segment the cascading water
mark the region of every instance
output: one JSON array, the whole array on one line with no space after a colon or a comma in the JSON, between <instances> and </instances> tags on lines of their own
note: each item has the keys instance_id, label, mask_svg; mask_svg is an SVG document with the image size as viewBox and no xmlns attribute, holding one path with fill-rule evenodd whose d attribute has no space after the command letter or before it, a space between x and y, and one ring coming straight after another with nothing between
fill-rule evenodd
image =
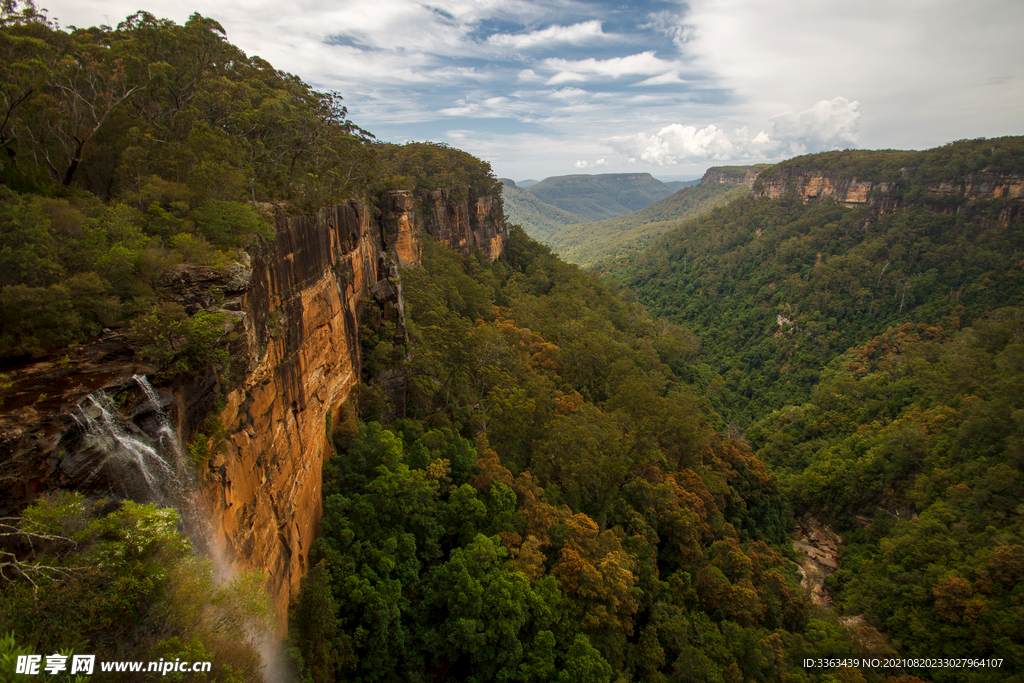
<instances>
[{"instance_id":1,"label":"cascading water","mask_svg":"<svg viewBox=\"0 0 1024 683\"><path fill-rule=\"evenodd\" d=\"M186 461L177 432L158 394L144 375L134 375L133 379L147 400L142 410L137 409L135 421L126 420L108 395L102 391L94 392L78 403L71 415L81 430L81 447L92 455L87 460L93 464L85 479L85 484L105 486L117 497L178 508L184 534L191 539L194 549L211 560L217 583L228 583L236 575L222 548L218 547L208 523L200 512L197 489L190 464ZM276 683L289 678L279 634L253 626L249 635L264 662L263 681ZM141 419L145 426L145 432L134 424Z\"/></svg>"},{"instance_id":2,"label":"cascading water","mask_svg":"<svg viewBox=\"0 0 1024 683\"><path fill-rule=\"evenodd\" d=\"M208 536L197 507L194 478L184 456L177 433L157 393L144 375L135 375L133 379L146 398L147 406L155 417L155 426L151 424L148 434L123 418L108 395L101 390L89 395L78 404L72 416L82 430L82 446L96 454L95 463L85 483L105 482L116 496L178 509L185 532L200 551L208 551Z\"/></svg>"},{"instance_id":3,"label":"cascading water","mask_svg":"<svg viewBox=\"0 0 1024 683\"><path fill-rule=\"evenodd\" d=\"M98 391L86 397L77 407L77 413L71 415L83 430L83 445L103 456L86 481L90 482L102 476L118 494L138 500L155 502L166 505L171 504L176 489L180 487L175 467L157 450L141 432L132 433L104 391Z\"/></svg>"},{"instance_id":4,"label":"cascading water","mask_svg":"<svg viewBox=\"0 0 1024 683\"><path fill-rule=\"evenodd\" d=\"M168 416L152 386L144 375L133 375L133 379L140 387L159 418L159 438L161 444L166 444L165 448L173 454L176 466L187 472L187 468L183 468L184 460L176 431L170 423Z\"/></svg>"},{"instance_id":5,"label":"cascading water","mask_svg":"<svg viewBox=\"0 0 1024 683\"><path fill-rule=\"evenodd\" d=\"M156 392L144 375L134 375L133 379L141 388L158 419L157 435L159 444L165 456L170 456L177 474L175 478L177 495L176 500L167 502L178 508L185 531L192 541L195 548L211 559L216 579L220 582L227 582L235 575L226 559L222 550L213 543L208 523L200 513L195 494L195 484L191 469L185 461L177 434ZM276 683L289 679L280 637L276 632L255 628L249 634L257 648L264 664L263 680L268 683Z\"/></svg>"}]
</instances>

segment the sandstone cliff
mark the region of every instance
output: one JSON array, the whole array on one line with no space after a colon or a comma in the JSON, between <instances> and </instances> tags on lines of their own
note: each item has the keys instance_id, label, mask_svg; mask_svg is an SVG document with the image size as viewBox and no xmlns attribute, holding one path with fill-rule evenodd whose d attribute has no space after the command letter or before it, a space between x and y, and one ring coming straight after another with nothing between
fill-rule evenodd
<instances>
[{"instance_id":1,"label":"sandstone cliff","mask_svg":"<svg viewBox=\"0 0 1024 683\"><path fill-rule=\"evenodd\" d=\"M707 170L701 180L700 185L717 184L726 184L752 186L762 171L770 166L767 164L759 164L751 166L734 166L712 167Z\"/></svg>"},{"instance_id":2,"label":"sandstone cliff","mask_svg":"<svg viewBox=\"0 0 1024 683\"><path fill-rule=\"evenodd\" d=\"M492 260L503 252L504 238L502 205L498 196L471 194L465 201L454 201L450 190L435 190L418 197L407 191L391 191L384 196L381 217L387 247L392 250L401 266L419 262L418 234L425 233L432 235L454 250L465 252L476 248Z\"/></svg>"},{"instance_id":3,"label":"sandstone cliff","mask_svg":"<svg viewBox=\"0 0 1024 683\"><path fill-rule=\"evenodd\" d=\"M1001 215L1003 220L1008 220L1018 213L1024 199L1024 175L987 168L961 172L954 168L937 169L906 166L895 168L876 168L866 163L859 166L855 163L835 169L828 167L827 154L783 163L757 178L751 186L756 197L773 199L793 194L802 198L805 203L828 198L849 207L869 205L878 212L889 213L908 202L925 205L941 211L956 211L964 202L979 200L1003 200L1008 203ZM918 153L901 153L910 162L919 162L928 152ZM879 162L884 164L886 152L863 153L883 157ZM814 168L814 159L822 160L821 168Z\"/></svg>"},{"instance_id":4,"label":"sandstone cliff","mask_svg":"<svg viewBox=\"0 0 1024 683\"><path fill-rule=\"evenodd\" d=\"M807 199L823 196L853 203L862 203L868 201L868 194L872 189L885 193L898 188L899 182L882 182L860 181L856 178L822 171L817 173L801 173L761 180L754 184L755 194L771 198L779 197L791 191ZM960 178L930 183L927 190L936 194L959 194L969 199L1024 199L1024 177L1014 174L979 173ZM903 178L910 179L914 169L903 169Z\"/></svg>"},{"instance_id":5,"label":"sandstone cliff","mask_svg":"<svg viewBox=\"0 0 1024 683\"><path fill-rule=\"evenodd\" d=\"M848 206L852 206L868 202L870 193L874 188L883 196L890 190L890 183L872 183L868 181L859 181L855 178L830 177L822 174L813 174L790 177L780 180L756 183L753 189L756 197L774 199L782 197L789 193L795 193L807 201L826 197Z\"/></svg>"},{"instance_id":6,"label":"sandstone cliff","mask_svg":"<svg viewBox=\"0 0 1024 683\"><path fill-rule=\"evenodd\" d=\"M397 266L418 264L422 234L430 234L459 252L478 249L492 259L502 254L505 224L498 197L468 192L464 201L453 201L448 190L416 196L406 191L387 192L374 205L355 200L305 216L278 216L274 242L252 252L250 260L221 271L185 265L164 273L159 284L163 295L193 311L202 308L227 313L231 353L230 378L209 370L195 379L167 383L156 392L158 407L148 398L136 376L152 373L154 368L138 361L129 341L113 331L65 357L9 370L11 385L0 408L0 507L8 514L47 490L66 487L101 495L137 496L124 482L125 468L111 468L105 455L86 435L81 405L92 393L105 390L126 418L125 438L156 443L155 414L169 414L182 443L188 444L200 431L212 457L200 465L192 498L199 498L203 540L228 568L265 570L280 622L284 627L288 602L298 587L320 516L321 465L329 452L327 422L336 415L359 377L358 308L362 305L401 308Z\"/></svg>"}]
</instances>

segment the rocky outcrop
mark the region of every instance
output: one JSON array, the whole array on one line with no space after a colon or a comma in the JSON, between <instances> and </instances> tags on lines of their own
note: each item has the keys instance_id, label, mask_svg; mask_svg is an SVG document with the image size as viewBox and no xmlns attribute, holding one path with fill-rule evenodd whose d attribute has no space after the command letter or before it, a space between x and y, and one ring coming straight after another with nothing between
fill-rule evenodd
<instances>
[{"instance_id":1,"label":"rocky outcrop","mask_svg":"<svg viewBox=\"0 0 1024 683\"><path fill-rule=\"evenodd\" d=\"M759 198L775 199L791 194L801 197L805 203L828 198L849 207L868 204L881 213L893 212L900 204L899 193L903 188L900 182L875 182L825 173L807 173L759 179L753 183L754 195ZM938 200L959 198L967 200L992 200L997 199L1024 200L1024 178L1012 175L983 174L970 175L960 181L945 181L927 184L927 191ZM904 169L904 176L909 178L912 173L911 169Z\"/></svg>"},{"instance_id":2,"label":"rocky outcrop","mask_svg":"<svg viewBox=\"0 0 1024 683\"><path fill-rule=\"evenodd\" d=\"M812 516L805 516L799 523L799 538L793 541L793 548L804 557L799 564L799 572L801 576L801 585L808 593L813 603L818 606L831 607L832 603L831 597L824 585L824 579L838 568L839 555L838 550L843 540L831 530L830 526L822 524Z\"/></svg>"},{"instance_id":3,"label":"rocky outcrop","mask_svg":"<svg viewBox=\"0 0 1024 683\"><path fill-rule=\"evenodd\" d=\"M744 185L749 188L753 186L757 178L764 169L768 168L768 164L760 164L752 166L737 166L715 167L709 168L701 180L700 185L719 184Z\"/></svg>"},{"instance_id":4,"label":"rocky outcrop","mask_svg":"<svg viewBox=\"0 0 1024 683\"><path fill-rule=\"evenodd\" d=\"M761 182L754 187L755 196L761 198L776 199L791 193L799 195L806 202L827 197L847 206L853 206L866 203L873 188L885 194L889 189L889 184L885 183L874 184L866 181L859 181L855 178L832 178L825 175L809 175L789 178L781 182L777 181Z\"/></svg>"},{"instance_id":5,"label":"rocky outcrop","mask_svg":"<svg viewBox=\"0 0 1024 683\"><path fill-rule=\"evenodd\" d=\"M960 194L969 199L992 200L999 199L1024 200L1024 177L1010 174L980 174L969 176L961 182L946 181L933 185L929 189L933 194Z\"/></svg>"},{"instance_id":6,"label":"rocky outcrop","mask_svg":"<svg viewBox=\"0 0 1024 683\"><path fill-rule=\"evenodd\" d=\"M502 253L504 245L504 222L501 202L498 196L487 194L471 194L464 199L455 199L450 190L435 190L416 197L411 191L396 190L384 194L382 210L382 224L387 247L396 254L400 266L419 262L419 234L428 233L454 250L466 253L476 248L492 260Z\"/></svg>"},{"instance_id":7,"label":"rocky outcrop","mask_svg":"<svg viewBox=\"0 0 1024 683\"><path fill-rule=\"evenodd\" d=\"M360 306L378 306L380 315L403 311L397 266L418 264L423 232L465 254L477 248L493 260L502 253L505 233L499 198L470 191L458 202L445 190L418 196L402 191L386 193L375 206L357 199L307 216L277 216L274 242L253 250L246 261L221 270L185 265L163 273L157 284L162 296L180 303L191 313L201 309L225 313L225 339L230 340L230 370L208 371L188 380L166 380L158 392L163 409L172 416L182 443L210 456L199 466L197 486L205 520L204 540L228 568L264 570L283 627L289 601L297 591L321 514L321 468L330 451L327 423L335 418L360 374L357 322ZM105 389L128 419L125 429L143 439L146 397L134 375L152 374L156 368L139 362L129 341L112 332L66 357L7 371L10 384L0 405L0 504L7 513L33 500L41 491L68 487L108 495L120 491L88 465L98 454L83 448L82 426L75 414L77 404L94 392Z\"/></svg>"},{"instance_id":8,"label":"rocky outcrop","mask_svg":"<svg viewBox=\"0 0 1024 683\"><path fill-rule=\"evenodd\" d=\"M131 386L133 375L154 373L154 366L138 359L132 346L123 335L108 331L100 337L63 356L4 370L8 378L0 399L0 516L7 516L31 502L42 492L56 488L72 488L89 491L93 486L81 473L87 471L94 454L80 452L75 439L64 439L67 434L77 432L78 426L72 413L73 407L91 394L102 389L120 390ZM103 491L110 487L107 482L95 482Z\"/></svg>"}]
</instances>

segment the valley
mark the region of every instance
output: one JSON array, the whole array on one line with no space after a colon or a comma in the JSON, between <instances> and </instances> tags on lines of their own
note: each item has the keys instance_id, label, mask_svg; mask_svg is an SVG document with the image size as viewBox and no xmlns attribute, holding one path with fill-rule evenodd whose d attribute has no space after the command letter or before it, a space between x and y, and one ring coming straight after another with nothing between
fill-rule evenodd
<instances>
[{"instance_id":1,"label":"valley","mask_svg":"<svg viewBox=\"0 0 1024 683\"><path fill-rule=\"evenodd\" d=\"M646 173L557 176L521 183L496 179L488 162L442 143L383 143L351 120L339 94L319 91L230 44L218 22L196 14L182 25L141 12L115 27L64 30L29 11L0 25L3 118L0 175L0 579L0 680L10 679L19 656L71 650L109 660L211 661L210 681L594 681L952 682L1016 681L1024 678L1024 419L1024 137L962 140L924 151L850 150L801 155L772 165L710 166L699 184L677 188ZM902 667L807 666L805 662L873 659L910 661ZM937 657L1001 662L999 666L930 667L913 662Z\"/></svg>"}]
</instances>

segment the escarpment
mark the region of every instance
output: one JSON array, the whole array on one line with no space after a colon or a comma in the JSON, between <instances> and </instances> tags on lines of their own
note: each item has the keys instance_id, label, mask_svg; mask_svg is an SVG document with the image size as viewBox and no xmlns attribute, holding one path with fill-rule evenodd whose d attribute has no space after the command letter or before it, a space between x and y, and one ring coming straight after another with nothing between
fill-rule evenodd
<instances>
[{"instance_id":1,"label":"escarpment","mask_svg":"<svg viewBox=\"0 0 1024 683\"><path fill-rule=\"evenodd\" d=\"M254 260L251 282L239 305L244 315L244 335L232 362L244 364L244 379L222 394L223 407L214 418L218 434L202 435L210 440L205 449L214 455L201 467L200 490L210 517L213 546L242 568L262 568L267 572L270 591L283 620L291 590L305 570L305 559L320 517L320 470L328 449L325 425L329 415L336 411L360 376L355 309L378 280L390 276L389 260L367 206L359 201L321 210L314 216L278 218L274 245Z\"/></svg>"},{"instance_id":2,"label":"escarpment","mask_svg":"<svg viewBox=\"0 0 1024 683\"><path fill-rule=\"evenodd\" d=\"M383 197L381 219L387 248L394 252L400 266L419 262L418 242L415 236L424 232L433 236L454 250L465 252L476 248L492 260L501 255L504 244L504 217L499 195L471 193L463 199L455 200L452 190L432 190L417 196L412 192L399 190L387 192Z\"/></svg>"},{"instance_id":3,"label":"escarpment","mask_svg":"<svg viewBox=\"0 0 1024 683\"><path fill-rule=\"evenodd\" d=\"M775 199L792 192L808 201L823 198L831 198L840 203L848 205L871 203L884 207L892 202L885 201L902 187L899 182L876 182L820 173L808 173L753 183L756 197ZM959 179L945 180L929 184L926 189L928 193L937 196L961 197L972 200L993 200L997 199L1024 200L1024 177L1011 174L990 174L983 173Z\"/></svg>"},{"instance_id":4,"label":"escarpment","mask_svg":"<svg viewBox=\"0 0 1024 683\"><path fill-rule=\"evenodd\" d=\"M762 182L754 188L755 196L761 198L776 199L791 193L797 194L806 202L814 199L831 198L839 203L850 206L868 202L870 192L875 189L884 194L890 189L888 183L874 183L867 181L859 181L855 178L834 178L819 174L797 176L779 181Z\"/></svg>"},{"instance_id":5,"label":"escarpment","mask_svg":"<svg viewBox=\"0 0 1024 683\"><path fill-rule=\"evenodd\" d=\"M702 178L700 184L705 185L721 184L728 185L743 185L749 188L753 186L756 180L764 169L768 168L769 164L758 164L751 166L726 166L709 168Z\"/></svg>"},{"instance_id":6,"label":"escarpment","mask_svg":"<svg viewBox=\"0 0 1024 683\"><path fill-rule=\"evenodd\" d=\"M144 377L157 369L140 360L130 341L113 330L64 357L7 370L10 384L0 408L0 472L4 513L16 510L44 491L60 488L118 497L146 496L118 485L119 471L102 465L109 460L88 437L81 406L102 391L125 419L123 438L157 445L156 414L166 414L194 470L191 499L199 499L204 541L227 568L264 570L281 626L285 626L288 602L298 589L321 513L321 467L330 450L327 428L361 375L357 325L361 305L378 307L384 316L401 309L398 266L418 264L422 236L427 233L453 249L467 253L477 248L493 260L503 252L505 229L499 198L469 189L456 201L447 189L418 194L408 191L385 192L374 204L357 199L304 216L277 215L272 242L251 250L246 261L220 270L185 264L162 274L157 284L162 298L179 303L191 314L201 310L223 314L223 339L230 343L230 365L211 367L191 378L171 377L157 384L155 403L144 391Z\"/></svg>"},{"instance_id":7,"label":"escarpment","mask_svg":"<svg viewBox=\"0 0 1024 683\"><path fill-rule=\"evenodd\" d=\"M924 206L940 212L954 213L970 202L1003 202L998 218L1007 221L1018 215L1024 202L1024 176L1020 175L1016 151L1020 138L1002 138L994 140L963 141L925 152L875 151L851 150L799 157L783 162L760 174L752 184L754 195L759 198L775 199L794 194L806 203L829 199L849 207L867 205L879 213L890 213L909 205Z\"/></svg>"}]
</instances>

